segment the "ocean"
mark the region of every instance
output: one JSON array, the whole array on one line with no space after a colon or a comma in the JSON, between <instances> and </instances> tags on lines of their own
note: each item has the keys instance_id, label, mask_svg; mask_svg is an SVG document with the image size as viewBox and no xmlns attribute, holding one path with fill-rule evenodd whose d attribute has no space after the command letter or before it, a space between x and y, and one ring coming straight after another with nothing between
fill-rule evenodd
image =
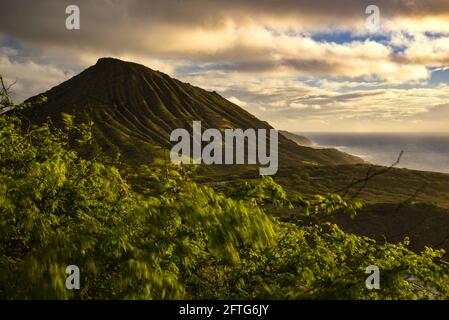
<instances>
[{"instance_id":1,"label":"ocean","mask_svg":"<svg viewBox=\"0 0 449 320\"><path fill-rule=\"evenodd\" d=\"M317 147L332 147L344 152L358 156L371 163L388 166L394 163L403 149L404 153L398 166L399 167L419 170L449 173L449 133L341 133L298 132L297 134L307 137L314 141Z\"/></svg>"}]
</instances>

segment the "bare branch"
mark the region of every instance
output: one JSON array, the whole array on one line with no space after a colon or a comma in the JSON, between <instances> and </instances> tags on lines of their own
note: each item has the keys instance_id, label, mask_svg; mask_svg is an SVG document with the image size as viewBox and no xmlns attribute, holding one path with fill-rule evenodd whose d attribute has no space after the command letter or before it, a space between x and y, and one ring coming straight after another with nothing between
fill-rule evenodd
<instances>
[{"instance_id":1,"label":"bare branch","mask_svg":"<svg viewBox=\"0 0 449 320\"><path fill-rule=\"evenodd\" d=\"M370 180L377 176L387 173L399 164L403 155L404 151L402 149L397 159L393 164L388 167L383 168L380 170L372 172L376 166L370 166L364 178L353 180L351 183L344 187L333 192L338 193L344 192L343 193L342 197L345 197L350 191L354 187L359 186L357 190L350 198L351 201L358 196L363 190L366 186Z\"/></svg>"},{"instance_id":2,"label":"bare branch","mask_svg":"<svg viewBox=\"0 0 449 320\"><path fill-rule=\"evenodd\" d=\"M5 85L4 80L2 76L0 76L0 86L1 84L0 93L1 98L0 105L0 115L4 112L9 110L14 107L14 103L10 98L10 88L17 82L15 81L11 84L8 86Z\"/></svg>"}]
</instances>

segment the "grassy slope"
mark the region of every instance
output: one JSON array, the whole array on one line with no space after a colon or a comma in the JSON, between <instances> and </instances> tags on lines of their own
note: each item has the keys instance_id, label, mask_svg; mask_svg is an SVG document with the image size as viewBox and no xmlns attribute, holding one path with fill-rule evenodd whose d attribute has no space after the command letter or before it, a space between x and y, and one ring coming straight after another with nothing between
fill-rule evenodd
<instances>
[{"instance_id":1,"label":"grassy slope","mask_svg":"<svg viewBox=\"0 0 449 320\"><path fill-rule=\"evenodd\" d=\"M279 133L280 133L287 138L291 140L299 145L304 146L313 146L314 144L314 142L308 138L304 136L298 135L284 130L280 130Z\"/></svg>"},{"instance_id":2,"label":"grassy slope","mask_svg":"<svg viewBox=\"0 0 449 320\"><path fill-rule=\"evenodd\" d=\"M32 122L43 122L48 116L59 125L61 112L78 115L81 121L93 120L95 124L95 136L101 146L112 154L117 151L121 152L125 161L132 165L146 163L154 156L161 147L168 148L172 145L169 140L170 133L177 128L185 128L190 129L194 120L201 120L203 129L210 128L251 128L272 129L268 123L260 120L236 105L225 99L215 92L210 92L174 79L165 74L152 70L141 65L110 58L102 58L94 65L73 78L42 94L49 98L47 103L27 111L24 115ZM324 164L338 164L361 163L361 159L332 149L326 150L315 150L311 148L299 146L292 141L279 135L279 153L282 163L291 163L314 162Z\"/></svg>"},{"instance_id":3,"label":"grassy slope","mask_svg":"<svg viewBox=\"0 0 449 320\"><path fill-rule=\"evenodd\" d=\"M61 112L77 114L80 121L93 120L96 140L110 154L120 152L131 170L135 170L137 164L150 162L153 157L162 157L162 147L170 148L169 135L173 129L183 127L189 129L193 120L202 120L203 127L230 128L271 128L267 123L259 120L244 110L215 93L186 84L140 65L109 58L103 59L80 74L45 93L49 102L25 112L24 116L34 123L43 122L48 116L58 125ZM449 208L449 182L448 175L401 169L395 169L371 180L358 196L370 204L355 221L338 220L348 230L377 237L387 236L393 240L397 240L396 234L410 235L419 243L437 244L442 241L442 247L449 246L443 240L449 232L445 208ZM316 149L296 145L293 141L280 136L279 156L280 167L275 179L289 191L310 194L333 192L345 186L355 179L364 177L369 167L358 158L332 149ZM257 167L245 166L202 166L197 179L202 182L214 182L258 177ZM397 204L411 199L432 204L422 207L412 204L404 206L415 214L409 215L407 210L396 211ZM418 226L402 229L402 225L409 227L410 223L422 223L422 229ZM417 190L421 191L413 197Z\"/></svg>"}]
</instances>

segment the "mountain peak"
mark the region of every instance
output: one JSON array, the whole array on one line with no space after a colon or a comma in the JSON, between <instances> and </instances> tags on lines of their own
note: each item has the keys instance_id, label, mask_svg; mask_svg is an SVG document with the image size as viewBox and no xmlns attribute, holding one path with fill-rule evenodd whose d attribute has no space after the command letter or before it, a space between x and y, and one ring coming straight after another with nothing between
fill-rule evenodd
<instances>
[{"instance_id":1,"label":"mountain peak","mask_svg":"<svg viewBox=\"0 0 449 320\"><path fill-rule=\"evenodd\" d=\"M148 72L150 71L154 72L156 71L152 69L141 64L135 63L136 62L127 61L112 57L102 57L97 60L97 61L95 65L91 67L106 66L118 67L116 66L124 67L139 68Z\"/></svg>"},{"instance_id":2,"label":"mountain peak","mask_svg":"<svg viewBox=\"0 0 449 320\"><path fill-rule=\"evenodd\" d=\"M125 63L125 61L116 58L110 57L102 57L97 60L96 65L104 64L109 63Z\"/></svg>"},{"instance_id":3,"label":"mountain peak","mask_svg":"<svg viewBox=\"0 0 449 320\"><path fill-rule=\"evenodd\" d=\"M111 57L102 57L97 60L96 65L103 64L113 64L111 63L118 64L131 64L136 65L138 64L133 62L122 60L117 58Z\"/></svg>"}]
</instances>

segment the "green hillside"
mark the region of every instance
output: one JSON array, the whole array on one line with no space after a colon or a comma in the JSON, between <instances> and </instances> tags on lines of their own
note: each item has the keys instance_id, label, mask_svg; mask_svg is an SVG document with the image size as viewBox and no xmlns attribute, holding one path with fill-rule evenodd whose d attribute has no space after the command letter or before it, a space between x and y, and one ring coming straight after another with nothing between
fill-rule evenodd
<instances>
[{"instance_id":1,"label":"green hillside","mask_svg":"<svg viewBox=\"0 0 449 320\"><path fill-rule=\"evenodd\" d=\"M304 136L303 136L289 132L284 130L280 130L279 133L283 135L285 137L293 141L299 145L302 146L313 146L314 144L314 142L310 139Z\"/></svg>"},{"instance_id":2,"label":"green hillside","mask_svg":"<svg viewBox=\"0 0 449 320\"><path fill-rule=\"evenodd\" d=\"M148 164L155 155L160 155L160 148L170 148L171 144L169 140L171 131L177 128L190 128L194 120L201 121L204 129L211 128L272 129L268 123L260 120L215 92L210 92L172 78L165 74L138 64L111 58L100 58L96 64L63 83L42 94L47 98L47 103L27 110L24 115L31 123L43 123L49 116L55 124L61 124L61 112L76 115L79 122L93 121L96 140L102 148L112 155L119 152L125 161L132 164ZM339 164L362 163L361 159L332 149L320 150L300 146L279 134L279 159L280 165L293 163L314 162L321 164ZM28 100L32 103L38 97L34 97Z\"/></svg>"}]
</instances>

